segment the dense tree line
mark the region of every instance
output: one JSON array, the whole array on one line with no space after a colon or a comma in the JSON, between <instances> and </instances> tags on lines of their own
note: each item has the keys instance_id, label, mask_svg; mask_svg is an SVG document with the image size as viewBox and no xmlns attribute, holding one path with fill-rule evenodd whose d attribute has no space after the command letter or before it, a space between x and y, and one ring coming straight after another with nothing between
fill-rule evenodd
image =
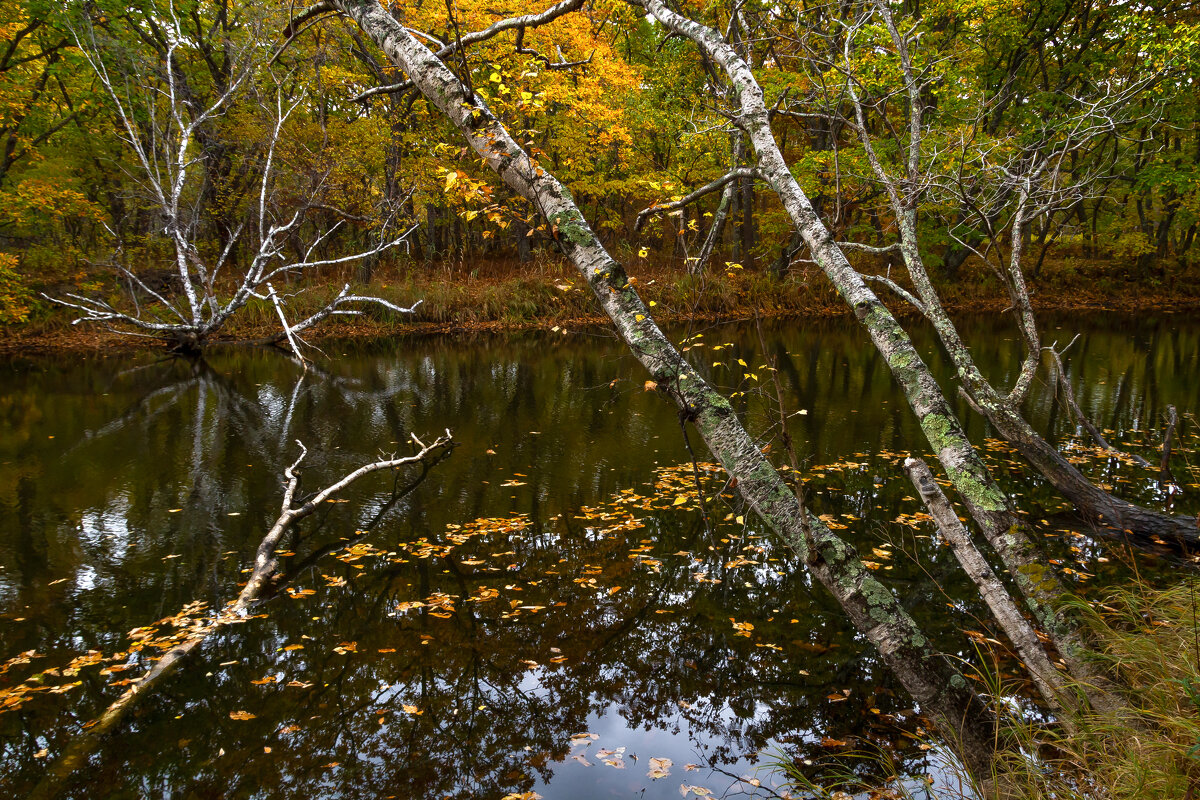
<instances>
[{"instance_id":1,"label":"dense tree line","mask_svg":"<svg viewBox=\"0 0 1200 800\"><path fill-rule=\"evenodd\" d=\"M350 278L368 285L381 258L432 261L530 260L540 251L556 252L555 232L524 202L464 155L442 116L349 25L304 24L290 31L288 11L217 0L55 3L5 0L0 74L0 315L10 322L26 316L39 290L115 292L113 263L125 264L154 290L172 291L174 253L114 98L95 69L121 76L120 100L143 124L168 113L170 86L182 108L200 109L233 89L225 108L197 125L186 154L192 171L180 213L192 215L197 253L214 260L229 246L230 235L259 211L262 170L271 157L270 196L276 210L305 208L303 223L288 231L279 256L304 260L308 243L320 237L317 260L376 249L385 220L420 224L403 246L359 260ZM924 108L920 126L925 155L912 199L926 222L917 230L924 259L938 276L955 279L968 259L1023 243L1025 269L1033 279L1058 255L1112 260L1120 276L1170 282L1191 264L1200 214L1200 130L1196 129L1196 14L1186 2L1119 4L1079 0L980 3L948 1L896 6L913 50ZM742 133L718 107L720 77L706 57L626 3L594 2L554 22L457 48L457 38L525 10L481 4L390 3L390 11L425 38L532 153L565 182L605 243L622 257L650 256L699 269L713 258L781 272L808 255L773 195L746 173L688 204L672 204L734 168L754 166ZM682 7L692 17L709 20L733 41L762 84L781 152L837 239L878 249L896 228L896 213L870 160L869 144L891 174L903 173L908 104L895 51L879 24L862 22L857 4L741 3L733 20L725 7ZM1012 228L1013 175L1049 156L1053 196ZM239 239L228 254L239 267L254 257L254 247ZM269 153L279 105L291 108ZM638 214L656 204L668 213Z\"/></svg>"}]
</instances>

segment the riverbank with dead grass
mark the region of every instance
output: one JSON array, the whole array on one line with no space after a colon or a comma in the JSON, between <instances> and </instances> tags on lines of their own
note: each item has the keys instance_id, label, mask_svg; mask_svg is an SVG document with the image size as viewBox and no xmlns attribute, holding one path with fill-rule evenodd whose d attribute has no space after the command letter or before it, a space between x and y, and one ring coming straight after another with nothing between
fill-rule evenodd
<instances>
[{"instance_id":1,"label":"riverbank with dead grass","mask_svg":"<svg viewBox=\"0 0 1200 800\"><path fill-rule=\"evenodd\" d=\"M371 294L403 306L422 301L413 315L403 315L375 306L358 317L330 319L307 336L310 340L354 339L539 328L601 326L607 324L587 286L568 267L558 263L528 265L502 264L391 267L377 271L370 284L354 284L348 275L326 275L282 288L289 317L301 319L323 307L347 281L355 294ZM676 266L647 263L630 268L631 280L662 324L690 321L731 321L756 317L838 317L850 311L820 271L813 266L797 268L783 276L768 272L723 268L702 276L685 275ZM1098 311L1188 313L1200 310L1200 281L1176 279L1169 284L1131 279L1109 265L1088 270L1069 260L1048 265L1033 286L1033 302L1039 311ZM27 323L0 329L0 352L10 353L152 348L162 346L158 340L74 322L70 310L44 304ZM959 282L942 287L947 307L955 314L1003 312L1008 306L1007 295L992 275L967 269ZM257 341L279 332L279 321L273 306L263 299L246 305L214 341ZM884 294L883 299L901 315L917 313L896 296Z\"/></svg>"}]
</instances>

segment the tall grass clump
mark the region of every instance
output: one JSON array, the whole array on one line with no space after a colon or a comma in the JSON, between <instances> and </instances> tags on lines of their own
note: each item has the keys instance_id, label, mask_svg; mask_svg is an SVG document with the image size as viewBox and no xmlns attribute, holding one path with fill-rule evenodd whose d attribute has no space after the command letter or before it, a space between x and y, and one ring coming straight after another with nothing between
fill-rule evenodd
<instances>
[{"instance_id":1,"label":"tall grass clump","mask_svg":"<svg viewBox=\"0 0 1200 800\"><path fill-rule=\"evenodd\" d=\"M1090 657L1112 683L1106 687L1118 700L1111 709L1079 711L1057 720L1030 713L1028 701L1014 702L1021 692L992 667L977 671L976 677L994 699L1001 718L998 734L1003 754L986 782L971 781L952 760L941 765L938 787L906 773L890 752L879 750L849 752L821 759L819 780L794 759L777 754L769 761L790 797L819 799L920 797L944 800L1200 800L1200 579L1188 574L1167 588L1152 588L1143 584L1111 590L1102 600L1071 600L1073 610L1090 635Z\"/></svg>"}]
</instances>

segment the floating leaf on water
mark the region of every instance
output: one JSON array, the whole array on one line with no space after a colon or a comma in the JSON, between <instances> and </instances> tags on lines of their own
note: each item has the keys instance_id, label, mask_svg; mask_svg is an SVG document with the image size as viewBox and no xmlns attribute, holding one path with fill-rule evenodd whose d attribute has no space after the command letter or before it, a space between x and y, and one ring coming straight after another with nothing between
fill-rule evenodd
<instances>
[{"instance_id":1,"label":"floating leaf on water","mask_svg":"<svg viewBox=\"0 0 1200 800\"><path fill-rule=\"evenodd\" d=\"M736 636L750 637L751 633L754 629L754 624L747 622L737 622L734 618L730 618L733 628L737 631Z\"/></svg>"},{"instance_id":2,"label":"floating leaf on water","mask_svg":"<svg viewBox=\"0 0 1200 800\"><path fill-rule=\"evenodd\" d=\"M402 704L401 709L406 713L412 715L422 715L424 712L414 705Z\"/></svg>"},{"instance_id":3,"label":"floating leaf on water","mask_svg":"<svg viewBox=\"0 0 1200 800\"><path fill-rule=\"evenodd\" d=\"M237 711L233 711L229 713L229 718L233 720L242 721L250 720L256 718L256 715L246 711L241 710Z\"/></svg>"}]
</instances>

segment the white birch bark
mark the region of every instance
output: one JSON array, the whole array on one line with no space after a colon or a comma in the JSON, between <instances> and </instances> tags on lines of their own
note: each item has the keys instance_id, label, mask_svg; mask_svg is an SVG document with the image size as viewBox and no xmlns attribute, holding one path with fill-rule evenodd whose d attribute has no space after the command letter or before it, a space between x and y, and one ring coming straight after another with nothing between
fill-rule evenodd
<instances>
[{"instance_id":1,"label":"white birch bark","mask_svg":"<svg viewBox=\"0 0 1200 800\"><path fill-rule=\"evenodd\" d=\"M601 245L566 188L515 142L479 97L473 96L451 71L374 0L336 0L332 4L355 21L436 108L453 123L474 150L510 188L534 204L550 223L561 248L590 286L621 337L657 383L658 391L669 397L694 424L713 454L738 482L737 490L768 527L805 560L813 574L832 594L925 711L936 720L945 736L957 743L966 763L978 775L987 776L995 749L992 714L954 666L934 649L893 594L875 579L851 547L813 517L810 533L802 523L809 516L742 426L727 400L710 387L661 332L622 268ZM862 309L864 314L878 314L878 300ZM808 208L812 223L820 224Z\"/></svg>"}]
</instances>

